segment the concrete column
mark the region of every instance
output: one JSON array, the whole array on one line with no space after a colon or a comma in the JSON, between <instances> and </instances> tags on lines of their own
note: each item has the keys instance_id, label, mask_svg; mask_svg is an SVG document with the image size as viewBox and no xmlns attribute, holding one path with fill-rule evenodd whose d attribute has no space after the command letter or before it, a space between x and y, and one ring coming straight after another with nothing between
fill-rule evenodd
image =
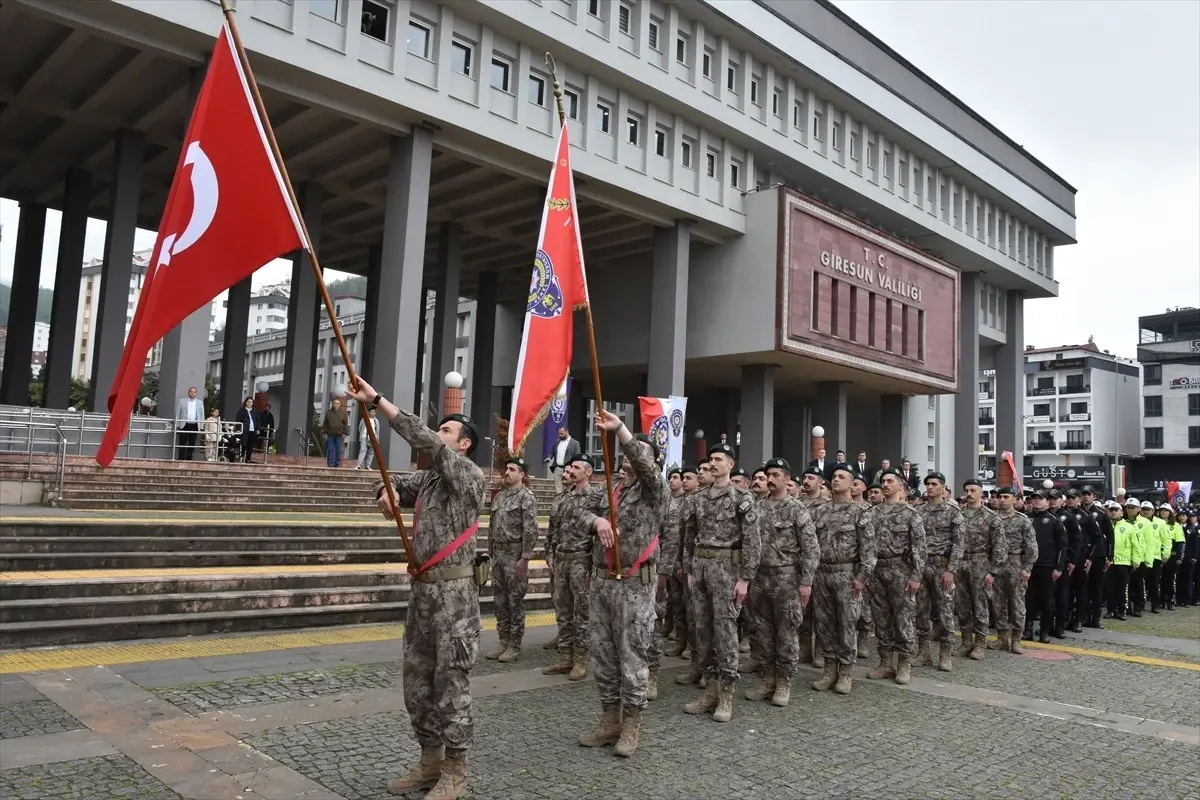
<instances>
[{"instance_id":1,"label":"concrete column","mask_svg":"<svg viewBox=\"0 0 1200 800\"><path fill-rule=\"evenodd\" d=\"M799 473L807 462L807 440L810 428L807 422L807 408L793 396L786 396L777 397L777 415L779 431L779 450L772 454L785 458L793 469Z\"/></svg>"},{"instance_id":2,"label":"concrete column","mask_svg":"<svg viewBox=\"0 0 1200 800\"><path fill-rule=\"evenodd\" d=\"M685 373L690 240L690 224L678 221L673 227L656 230L654 235L651 298L647 392L650 397L666 397L673 394L683 396L685 389Z\"/></svg>"},{"instance_id":3,"label":"concrete column","mask_svg":"<svg viewBox=\"0 0 1200 800\"><path fill-rule=\"evenodd\" d=\"M820 382L817 388L817 397L812 414L811 425L824 428L824 438L828 461L832 459L836 451L847 447L848 391L849 384L845 382ZM812 453L809 459L816 458L816 454Z\"/></svg>"},{"instance_id":4,"label":"concrete column","mask_svg":"<svg viewBox=\"0 0 1200 800\"><path fill-rule=\"evenodd\" d=\"M963 272L961 276L961 318L959 334L960 359L959 364L959 389L954 406L954 429L953 444L955 471L953 483L960 486L963 480L976 477L978 458L978 394L977 390L979 367L979 282L976 274ZM1003 380L998 366L997 379L998 393L996 406L998 417L1002 406L1000 385Z\"/></svg>"},{"instance_id":5,"label":"concrete column","mask_svg":"<svg viewBox=\"0 0 1200 800\"><path fill-rule=\"evenodd\" d=\"M906 455L914 461L922 462L926 460L924 452L919 453L905 452L904 444L906 428L905 409L907 398L903 395L892 394L880 396L879 427L879 450L875 453L868 453L868 461L877 466L882 458L889 458L895 466L900 466L900 460ZM853 452L847 452L847 458L853 460L857 454ZM936 469L935 465L925 464L926 469ZM867 476L869 482L872 476Z\"/></svg>"},{"instance_id":6,"label":"concrete column","mask_svg":"<svg viewBox=\"0 0 1200 800\"><path fill-rule=\"evenodd\" d=\"M145 134L123 128L115 135L113 176L111 185L109 215L106 233L96 318L89 397L89 411L107 412L107 398L113 383L123 350L129 322L128 304L132 267L145 143ZM159 403L174 403L174 398L160 398Z\"/></svg>"},{"instance_id":7,"label":"concrete column","mask_svg":"<svg viewBox=\"0 0 1200 800\"><path fill-rule=\"evenodd\" d=\"M229 289L223 341L219 403L222 419L234 419L244 400L243 391L248 387L253 396L253 386L246 387L246 358L249 318L252 290L252 278L248 277ZM285 452L287 441L279 441L280 453Z\"/></svg>"},{"instance_id":8,"label":"concrete column","mask_svg":"<svg viewBox=\"0 0 1200 800\"><path fill-rule=\"evenodd\" d=\"M46 207L22 202L20 208L10 300L7 337L3 370L0 374L0 403L21 406L29 405L29 387L32 375L31 363L46 215ZM78 292L78 280L74 289Z\"/></svg>"},{"instance_id":9,"label":"concrete column","mask_svg":"<svg viewBox=\"0 0 1200 800\"><path fill-rule=\"evenodd\" d=\"M1023 471L1025 433L1023 420L1025 403L1024 383L1023 297L1019 291L1010 290L1006 293L1007 315L1006 343L996 350L996 393L995 410L996 426L995 431L997 457L1004 450L1011 450L1016 470Z\"/></svg>"},{"instance_id":10,"label":"concrete column","mask_svg":"<svg viewBox=\"0 0 1200 800\"><path fill-rule=\"evenodd\" d=\"M72 168L67 170L56 267L47 359L43 372L44 404L46 408L65 409L70 406L69 391L74 366L72 362L79 310L79 298L91 186L91 175L83 170Z\"/></svg>"},{"instance_id":11,"label":"concrete column","mask_svg":"<svg viewBox=\"0 0 1200 800\"><path fill-rule=\"evenodd\" d=\"M458 309L458 303L462 264L461 252L462 242L462 227L455 223L444 223L439 226L433 331L428 384L430 396L429 401L436 409L439 418L445 414L444 393L441 389L445 375L454 369L454 358Z\"/></svg>"},{"instance_id":12,"label":"concrete column","mask_svg":"<svg viewBox=\"0 0 1200 800\"><path fill-rule=\"evenodd\" d=\"M426 373L429 362L427 357L428 339L428 290L422 285L419 295L419 307L416 356L415 361L413 412L425 417L429 416L427 410L431 403L432 393L437 391L441 382L435 381L432 385L427 379Z\"/></svg>"},{"instance_id":13,"label":"concrete column","mask_svg":"<svg viewBox=\"0 0 1200 800\"><path fill-rule=\"evenodd\" d=\"M495 333L497 310L497 273L489 270L479 273L474 328L471 332L472 349L471 374L469 384L470 414L485 436L494 437L496 409L493 404L493 377L495 346ZM476 461L482 466L491 466L491 448L479 447L476 452Z\"/></svg>"},{"instance_id":14,"label":"concrete column","mask_svg":"<svg viewBox=\"0 0 1200 800\"><path fill-rule=\"evenodd\" d=\"M771 456L774 442L775 400L775 365L755 364L742 366L741 407L741 444L739 450L739 465L750 471L763 463Z\"/></svg>"},{"instance_id":15,"label":"concrete column","mask_svg":"<svg viewBox=\"0 0 1200 800\"><path fill-rule=\"evenodd\" d=\"M293 255L281 406L278 415L277 445L281 453L297 452L303 435L310 433L312 423L317 339L319 316L317 283L310 257L304 251ZM319 247L323 193L319 185L308 183L298 188L298 202L314 247Z\"/></svg>"},{"instance_id":16,"label":"concrete column","mask_svg":"<svg viewBox=\"0 0 1200 800\"><path fill-rule=\"evenodd\" d=\"M378 317L381 252L382 244L376 243L368 246L367 269L367 288L365 313L356 368L361 373L365 367L372 363L373 355L377 346L376 336Z\"/></svg>"},{"instance_id":17,"label":"concrete column","mask_svg":"<svg viewBox=\"0 0 1200 800\"><path fill-rule=\"evenodd\" d=\"M432 149L431 131L418 126L405 138L393 138L391 144L380 273L377 341L389 343L386 348L377 348L365 376L369 383L403 409L419 412L414 403L419 383L416 377L421 358L418 343L423 296L422 282ZM388 466L404 470L412 461L411 449L399 436L381 436L383 455Z\"/></svg>"}]
</instances>

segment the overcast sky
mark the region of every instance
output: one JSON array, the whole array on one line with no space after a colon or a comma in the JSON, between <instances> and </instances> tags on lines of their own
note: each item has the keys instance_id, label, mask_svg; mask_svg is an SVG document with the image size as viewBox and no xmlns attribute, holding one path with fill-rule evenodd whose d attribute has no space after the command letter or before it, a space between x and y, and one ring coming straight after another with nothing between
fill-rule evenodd
<instances>
[{"instance_id":1,"label":"overcast sky","mask_svg":"<svg viewBox=\"0 0 1200 800\"><path fill-rule=\"evenodd\" d=\"M1027 304L1025 342L1042 347L1085 342L1091 334L1101 348L1131 357L1136 351L1137 317L1180 305L1200 306L1200 4L1192 0L1066 0L1062 2L945 0L834 0L847 13L1021 145L1077 189L1077 245L1058 248L1054 258L1061 296ZM4 237L0 245L0 280L10 283L18 210L11 201L0 201ZM41 283L52 286L59 214L50 211ZM88 259L103 254L104 223L92 220L85 249ZM256 287L286 278L288 266L277 261L256 274ZM141 231L136 246L152 247L154 235Z\"/></svg>"}]
</instances>

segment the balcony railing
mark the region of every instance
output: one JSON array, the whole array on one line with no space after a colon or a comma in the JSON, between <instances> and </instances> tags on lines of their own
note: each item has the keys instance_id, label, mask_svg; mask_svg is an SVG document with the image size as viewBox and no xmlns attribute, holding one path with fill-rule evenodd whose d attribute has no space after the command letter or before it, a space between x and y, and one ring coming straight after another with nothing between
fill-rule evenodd
<instances>
[{"instance_id":1,"label":"balcony railing","mask_svg":"<svg viewBox=\"0 0 1200 800\"><path fill-rule=\"evenodd\" d=\"M1027 390L1027 397L1034 397L1051 396L1056 394L1056 391L1055 387L1035 387Z\"/></svg>"},{"instance_id":2,"label":"balcony railing","mask_svg":"<svg viewBox=\"0 0 1200 800\"><path fill-rule=\"evenodd\" d=\"M1054 451L1057 446L1055 441L1037 441L1029 444L1027 450L1047 451Z\"/></svg>"},{"instance_id":3,"label":"balcony railing","mask_svg":"<svg viewBox=\"0 0 1200 800\"><path fill-rule=\"evenodd\" d=\"M992 416L980 416L978 420L978 424L982 426L990 426L995 424L995 418Z\"/></svg>"},{"instance_id":4,"label":"balcony railing","mask_svg":"<svg viewBox=\"0 0 1200 800\"><path fill-rule=\"evenodd\" d=\"M1090 384L1085 385L1072 385L1060 387L1059 392L1060 395L1071 395L1082 394L1091 392Z\"/></svg>"},{"instance_id":5,"label":"balcony railing","mask_svg":"<svg viewBox=\"0 0 1200 800\"><path fill-rule=\"evenodd\" d=\"M1060 449L1064 451L1083 451L1091 449L1092 443L1090 441L1068 441L1060 443Z\"/></svg>"},{"instance_id":6,"label":"balcony railing","mask_svg":"<svg viewBox=\"0 0 1200 800\"><path fill-rule=\"evenodd\" d=\"M1076 413L1064 414L1059 416L1059 422L1088 422L1091 420L1091 416L1090 412L1080 412Z\"/></svg>"}]
</instances>

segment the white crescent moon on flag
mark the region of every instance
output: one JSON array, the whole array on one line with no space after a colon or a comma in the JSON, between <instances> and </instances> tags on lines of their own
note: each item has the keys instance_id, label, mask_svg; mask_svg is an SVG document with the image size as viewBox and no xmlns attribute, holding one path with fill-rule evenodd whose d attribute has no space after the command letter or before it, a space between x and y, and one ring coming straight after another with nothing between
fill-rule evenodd
<instances>
[{"instance_id":1,"label":"white crescent moon on flag","mask_svg":"<svg viewBox=\"0 0 1200 800\"><path fill-rule=\"evenodd\" d=\"M195 243L203 236L214 219L219 200L219 184L214 167L198 141L193 141L188 146L183 162L184 166L191 165L190 180L193 192L193 206L191 216L182 234L170 234L164 240L160 253L158 266L169 265L171 256L182 252Z\"/></svg>"}]
</instances>

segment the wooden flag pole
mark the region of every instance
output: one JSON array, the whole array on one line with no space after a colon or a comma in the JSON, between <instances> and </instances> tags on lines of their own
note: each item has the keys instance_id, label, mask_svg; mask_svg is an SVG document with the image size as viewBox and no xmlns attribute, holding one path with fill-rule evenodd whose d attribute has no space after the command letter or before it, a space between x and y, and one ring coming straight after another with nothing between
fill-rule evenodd
<instances>
[{"instance_id":1,"label":"wooden flag pole","mask_svg":"<svg viewBox=\"0 0 1200 800\"><path fill-rule=\"evenodd\" d=\"M332 330L345 366L350 386L357 387L359 380L337 318L334 305L323 277L322 271L304 219L299 210L299 205L254 75L234 19L234 11L227 0L221 0L221 5L241 67L244 72L263 128L303 233L306 249ZM380 447L378 439L372 425L364 424L404 549L410 572L418 567L410 539L402 519L397 498ZM365 422L368 418L367 403L358 401L361 419Z\"/></svg>"},{"instance_id":2,"label":"wooden flag pole","mask_svg":"<svg viewBox=\"0 0 1200 800\"><path fill-rule=\"evenodd\" d=\"M618 579L623 575L619 534L617 526L615 502L613 456L610 447L608 435L605 431L601 438L602 452L610 522L613 539L613 576ZM597 355L597 350L594 324L590 301L584 306L587 333L591 359L592 377L597 409L603 410L604 406ZM563 89L557 78L555 61L551 53L545 53L545 63L550 74L561 127L567 125L563 98ZM577 216L578 208L572 210ZM580 230L580 247L582 243Z\"/></svg>"}]
</instances>

